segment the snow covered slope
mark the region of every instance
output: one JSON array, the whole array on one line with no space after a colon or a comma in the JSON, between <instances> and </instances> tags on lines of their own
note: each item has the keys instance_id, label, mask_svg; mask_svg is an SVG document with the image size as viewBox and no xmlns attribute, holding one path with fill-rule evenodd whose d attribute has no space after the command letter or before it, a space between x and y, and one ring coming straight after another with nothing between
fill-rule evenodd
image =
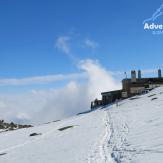
<instances>
[{"instance_id":1,"label":"snow covered slope","mask_svg":"<svg viewBox=\"0 0 163 163\"><path fill-rule=\"evenodd\" d=\"M109 147L113 157L115 158L116 162L120 163L163 163L163 88L161 87L156 89L145 95L138 96L121 102L119 107L112 106L112 107L109 111L109 119L111 127L111 134L112 132L111 138L109 142Z\"/></svg>"},{"instance_id":2,"label":"snow covered slope","mask_svg":"<svg viewBox=\"0 0 163 163\"><path fill-rule=\"evenodd\" d=\"M75 116L71 118L60 121L33 127L31 128L17 130L0 133L0 163L75 163L163 163L163 88L160 87L145 95L138 96L120 102L118 107L115 105L111 105L107 107L98 109L98 110L88 113ZM37 133L40 135L32 136L28 136L33 133ZM57 129L64 129L60 131Z\"/></svg>"},{"instance_id":3,"label":"snow covered slope","mask_svg":"<svg viewBox=\"0 0 163 163\"><path fill-rule=\"evenodd\" d=\"M72 118L57 122L48 124L41 125L36 127L9 132L1 133L0 136L0 162L5 163L66 163L81 163L90 162L90 163L98 161L99 162L105 162L105 155L103 147L107 144L106 123L108 119L104 111L94 111L96 112L88 113L83 115L79 115ZM61 131L57 130L67 126L74 126L74 127ZM29 135L32 133L39 133L43 134L31 137Z\"/></svg>"}]
</instances>

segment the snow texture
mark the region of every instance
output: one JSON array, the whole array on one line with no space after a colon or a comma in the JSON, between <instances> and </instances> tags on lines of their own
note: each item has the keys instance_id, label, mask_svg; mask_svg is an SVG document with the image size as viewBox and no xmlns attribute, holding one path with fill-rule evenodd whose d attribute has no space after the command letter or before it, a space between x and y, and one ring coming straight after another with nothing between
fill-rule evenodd
<instances>
[{"instance_id":1,"label":"snow texture","mask_svg":"<svg viewBox=\"0 0 163 163\"><path fill-rule=\"evenodd\" d=\"M60 121L40 125L30 128L0 133L0 162L5 163L65 163L129 163L163 163L163 90L163 86L152 91L147 94L138 96L125 100L119 102L118 107L114 104L94 111L79 115ZM38 135L30 137L31 133L38 133ZM60 128L65 128L65 130L59 131Z\"/></svg>"}]
</instances>

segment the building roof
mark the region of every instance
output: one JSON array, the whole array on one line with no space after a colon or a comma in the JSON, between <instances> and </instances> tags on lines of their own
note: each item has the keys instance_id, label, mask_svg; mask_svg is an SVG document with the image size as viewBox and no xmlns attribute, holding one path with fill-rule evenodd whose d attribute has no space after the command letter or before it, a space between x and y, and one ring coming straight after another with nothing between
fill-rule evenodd
<instances>
[{"instance_id":1,"label":"building roof","mask_svg":"<svg viewBox=\"0 0 163 163\"><path fill-rule=\"evenodd\" d=\"M119 93L123 91L121 90L113 90L115 91L103 92L102 91L101 95L105 95L112 94L119 92Z\"/></svg>"},{"instance_id":2,"label":"building roof","mask_svg":"<svg viewBox=\"0 0 163 163\"><path fill-rule=\"evenodd\" d=\"M148 83L146 84L151 83L163 83L163 78L136 78L136 83ZM131 82L131 79L123 79L122 82L126 81Z\"/></svg>"}]
</instances>

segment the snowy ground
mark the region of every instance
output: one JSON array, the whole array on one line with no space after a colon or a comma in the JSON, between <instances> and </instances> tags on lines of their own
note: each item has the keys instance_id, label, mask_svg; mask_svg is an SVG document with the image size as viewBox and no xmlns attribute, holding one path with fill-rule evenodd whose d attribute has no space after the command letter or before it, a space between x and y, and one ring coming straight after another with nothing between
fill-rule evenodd
<instances>
[{"instance_id":1,"label":"snowy ground","mask_svg":"<svg viewBox=\"0 0 163 163\"><path fill-rule=\"evenodd\" d=\"M80 115L60 121L42 125L31 128L0 133L0 163L74 163L163 163L163 88L158 88L145 95L139 96L133 99L128 99L120 102L118 108L114 105L85 114ZM74 126L74 127L61 131L57 129L67 126ZM30 137L30 133L41 133L41 135Z\"/></svg>"},{"instance_id":2,"label":"snowy ground","mask_svg":"<svg viewBox=\"0 0 163 163\"><path fill-rule=\"evenodd\" d=\"M158 163L163 163L163 87L156 89L145 95L137 96L137 99L130 100L126 100L121 102L119 107L113 106L109 111L109 118L111 129L111 134L112 132L111 138L109 142L109 148L112 153L112 155L118 163Z\"/></svg>"},{"instance_id":3,"label":"snowy ground","mask_svg":"<svg viewBox=\"0 0 163 163\"><path fill-rule=\"evenodd\" d=\"M95 159L99 162L105 162L105 154L102 146L108 143L104 142L107 140L107 135L105 129L106 118L107 118L104 111L96 111L88 114L76 116L72 118L57 122L38 126L36 127L14 131L2 133L0 135L0 162L5 163L51 163L81 163L90 162L88 163L96 162ZM63 131L58 131L59 128L65 127L73 124L74 127ZM29 135L34 132L43 134L33 137L29 137Z\"/></svg>"}]
</instances>

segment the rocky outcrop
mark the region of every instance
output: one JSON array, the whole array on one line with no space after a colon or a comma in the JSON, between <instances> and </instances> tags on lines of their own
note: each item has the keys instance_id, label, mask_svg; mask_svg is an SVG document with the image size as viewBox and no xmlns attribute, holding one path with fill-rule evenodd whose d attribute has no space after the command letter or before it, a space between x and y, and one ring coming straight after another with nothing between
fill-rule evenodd
<instances>
[{"instance_id":1,"label":"rocky outcrop","mask_svg":"<svg viewBox=\"0 0 163 163\"><path fill-rule=\"evenodd\" d=\"M4 120L0 120L0 132L9 131L10 130L14 130L22 128L26 128L33 127L32 125L24 125L16 124L12 122L10 123L4 122Z\"/></svg>"}]
</instances>

